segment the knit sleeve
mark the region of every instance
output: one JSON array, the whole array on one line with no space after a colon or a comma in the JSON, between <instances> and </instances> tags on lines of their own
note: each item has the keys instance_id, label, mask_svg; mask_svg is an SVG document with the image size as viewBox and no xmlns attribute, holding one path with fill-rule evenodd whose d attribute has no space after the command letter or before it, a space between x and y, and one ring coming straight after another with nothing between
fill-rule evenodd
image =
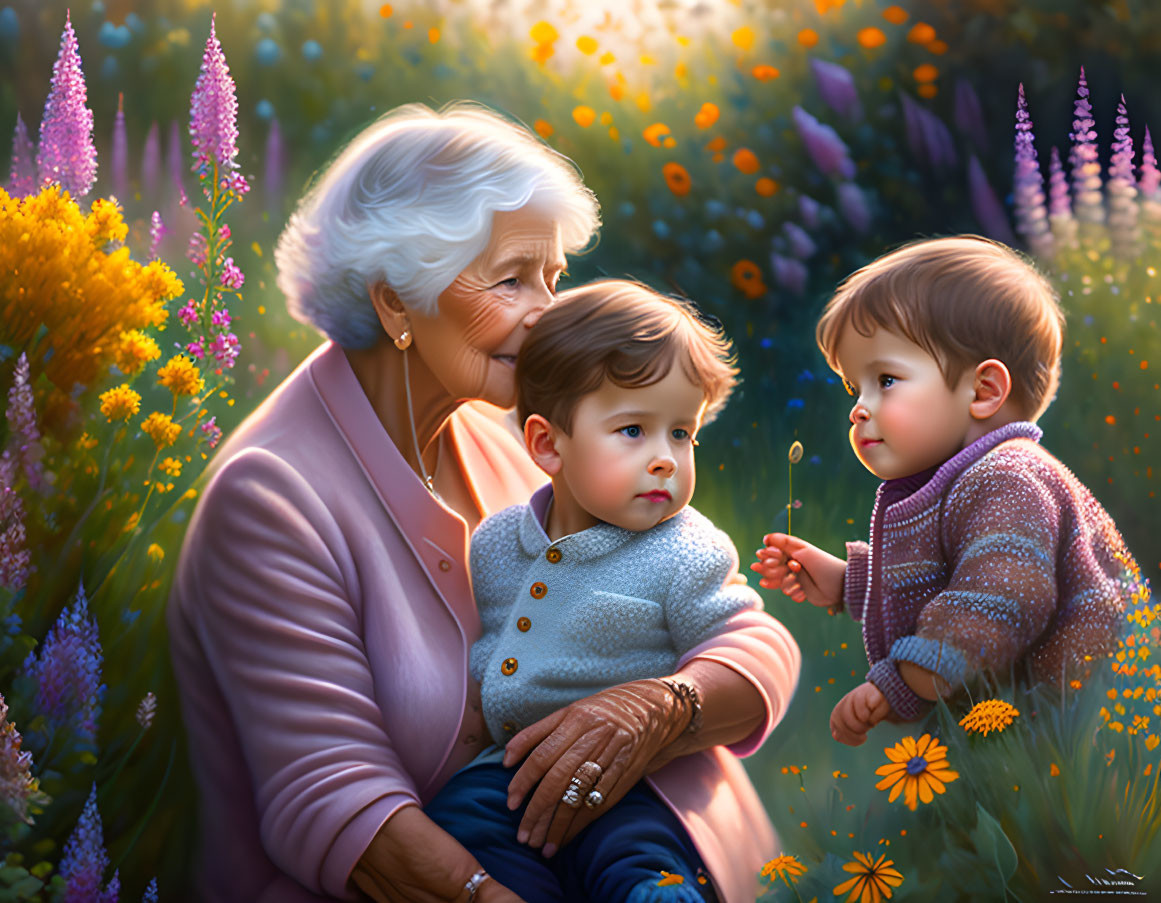
<instances>
[{"instance_id":1,"label":"knit sleeve","mask_svg":"<svg viewBox=\"0 0 1161 903\"><path fill-rule=\"evenodd\" d=\"M1002 674L1029 651L1053 618L1057 601L1055 566L1062 511L1051 493L1030 470L1009 459L990 454L964 473L948 493L940 530L950 569L949 584L920 611L914 635L897 639L889 653L892 661L908 661L939 674L954 687L974 672L985 668Z\"/></svg>"},{"instance_id":2,"label":"knit sleeve","mask_svg":"<svg viewBox=\"0 0 1161 903\"><path fill-rule=\"evenodd\" d=\"M743 582L734 582L738 571L738 556L733 544L727 535L699 514L685 519L678 530L669 552L673 555L673 578L665 604L665 615L672 642L679 656L688 650L725 630L728 620L739 612L762 608L762 603L756 592Z\"/></svg>"},{"instance_id":3,"label":"knit sleeve","mask_svg":"<svg viewBox=\"0 0 1161 903\"><path fill-rule=\"evenodd\" d=\"M482 681L484 671L501 633L512 601L515 584L513 577L513 559L518 539L517 531L525 506L515 506L499 512L483 520L472 535L469 562L473 593L481 623L481 634L470 651L469 665L472 676L477 681Z\"/></svg>"}]
</instances>

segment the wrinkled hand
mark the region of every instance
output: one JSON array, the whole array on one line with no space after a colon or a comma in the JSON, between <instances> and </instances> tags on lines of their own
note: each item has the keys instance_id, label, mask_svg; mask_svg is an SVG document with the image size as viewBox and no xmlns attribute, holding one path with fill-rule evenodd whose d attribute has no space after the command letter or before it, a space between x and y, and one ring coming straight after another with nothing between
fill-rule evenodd
<instances>
[{"instance_id":1,"label":"wrinkled hand","mask_svg":"<svg viewBox=\"0 0 1161 903\"><path fill-rule=\"evenodd\" d=\"M436 903L467 900L466 882L480 868L476 859L450 835L432 821L416 806L404 806L395 812L382 826L354 868L351 879L365 897L378 903ZM479 886L474 903L525 903L519 896L490 877Z\"/></svg>"},{"instance_id":2,"label":"wrinkled hand","mask_svg":"<svg viewBox=\"0 0 1161 903\"><path fill-rule=\"evenodd\" d=\"M882 692L872 682L865 682L845 695L833 709L830 721L831 733L835 740L851 746L858 746L865 742L867 732L891 713L890 704Z\"/></svg>"},{"instance_id":3,"label":"wrinkled hand","mask_svg":"<svg viewBox=\"0 0 1161 903\"><path fill-rule=\"evenodd\" d=\"M611 688L573 703L521 731L507 743L504 764L510 766L527 756L509 784L509 809L516 809L535 787L518 830L518 840L542 849L548 857L624 796L627 791L651 770L664 748L685 730L692 712L659 680L640 680ZM590 760L600 765L603 771L595 786L604 796L604 803L592 810L583 805L575 810L560 801L579 765Z\"/></svg>"},{"instance_id":4,"label":"wrinkled hand","mask_svg":"<svg viewBox=\"0 0 1161 903\"><path fill-rule=\"evenodd\" d=\"M756 552L758 560L749 567L762 575L758 585L770 589L779 589L797 602L808 601L815 606L835 608L841 604L846 567L846 562L797 537L773 532L763 537L764 547Z\"/></svg>"}]
</instances>

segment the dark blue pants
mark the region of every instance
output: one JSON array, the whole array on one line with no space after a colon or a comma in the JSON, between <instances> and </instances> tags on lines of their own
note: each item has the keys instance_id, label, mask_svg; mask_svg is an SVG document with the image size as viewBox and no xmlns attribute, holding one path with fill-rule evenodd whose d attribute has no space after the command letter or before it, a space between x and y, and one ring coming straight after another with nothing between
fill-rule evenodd
<instances>
[{"instance_id":1,"label":"dark blue pants","mask_svg":"<svg viewBox=\"0 0 1161 903\"><path fill-rule=\"evenodd\" d=\"M425 813L473 853L490 875L530 903L644 903L651 901L716 901L710 882L699 883L697 878L704 875L701 860L681 823L645 782L639 782L623 798L548 860L538 850L517 842L516 835L525 807L511 812L507 807L508 784L517 770L496 764L482 764L457 773L425 808ZM684 884L656 887L663 871L684 876Z\"/></svg>"}]
</instances>

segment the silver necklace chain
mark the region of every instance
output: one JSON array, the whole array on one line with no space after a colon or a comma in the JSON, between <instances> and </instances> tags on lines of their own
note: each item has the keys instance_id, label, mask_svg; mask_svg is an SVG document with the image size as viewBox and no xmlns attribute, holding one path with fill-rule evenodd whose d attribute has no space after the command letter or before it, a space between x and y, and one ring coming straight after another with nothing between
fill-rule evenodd
<instances>
[{"instance_id":1,"label":"silver necklace chain","mask_svg":"<svg viewBox=\"0 0 1161 903\"><path fill-rule=\"evenodd\" d=\"M428 474L425 467L418 443L417 434L414 417L412 397L410 387L408 359L407 349L402 350L405 387L405 393L413 448L416 456L423 484L436 499L440 498L433 485L434 477ZM436 470L438 469L441 447L441 443L437 448Z\"/></svg>"}]
</instances>

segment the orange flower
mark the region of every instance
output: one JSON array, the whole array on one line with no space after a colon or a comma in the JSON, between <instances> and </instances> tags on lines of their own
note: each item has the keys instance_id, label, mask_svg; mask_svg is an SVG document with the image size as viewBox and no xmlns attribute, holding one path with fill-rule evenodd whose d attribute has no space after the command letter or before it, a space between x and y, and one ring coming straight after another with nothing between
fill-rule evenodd
<instances>
[{"instance_id":1,"label":"orange flower","mask_svg":"<svg viewBox=\"0 0 1161 903\"><path fill-rule=\"evenodd\" d=\"M530 36L535 43L539 44L549 44L555 42L559 36L557 30L549 23L542 20L534 24L530 31Z\"/></svg>"},{"instance_id":2,"label":"orange flower","mask_svg":"<svg viewBox=\"0 0 1161 903\"><path fill-rule=\"evenodd\" d=\"M648 143L655 147L660 147L663 139L669 135L670 129L664 124L659 122L651 125L644 129L643 136Z\"/></svg>"},{"instance_id":3,"label":"orange flower","mask_svg":"<svg viewBox=\"0 0 1161 903\"><path fill-rule=\"evenodd\" d=\"M938 86L931 83L919 85L916 92L922 97L926 99L934 98L938 93Z\"/></svg>"},{"instance_id":4,"label":"orange flower","mask_svg":"<svg viewBox=\"0 0 1161 903\"><path fill-rule=\"evenodd\" d=\"M753 67L751 71L752 76L760 81L766 81L780 77L780 70L773 66L766 64L761 64Z\"/></svg>"},{"instance_id":5,"label":"orange flower","mask_svg":"<svg viewBox=\"0 0 1161 903\"><path fill-rule=\"evenodd\" d=\"M773 179L766 177L759 178L755 185L755 190L760 196L767 197L774 195L779 189L778 183Z\"/></svg>"},{"instance_id":6,"label":"orange flower","mask_svg":"<svg viewBox=\"0 0 1161 903\"><path fill-rule=\"evenodd\" d=\"M746 148L739 148L734 154L732 160L735 167L741 172L748 175L756 173L760 169L760 164L756 155L750 150Z\"/></svg>"},{"instance_id":7,"label":"orange flower","mask_svg":"<svg viewBox=\"0 0 1161 903\"><path fill-rule=\"evenodd\" d=\"M857 38L859 45L870 50L881 46L886 43L887 37L881 29L872 26L861 29L857 34Z\"/></svg>"},{"instance_id":8,"label":"orange flower","mask_svg":"<svg viewBox=\"0 0 1161 903\"><path fill-rule=\"evenodd\" d=\"M720 116L720 110L714 103L706 102L701 107L694 119L695 124L701 129L707 129L717 122Z\"/></svg>"},{"instance_id":9,"label":"orange flower","mask_svg":"<svg viewBox=\"0 0 1161 903\"><path fill-rule=\"evenodd\" d=\"M750 299L756 299L766 293L767 288L763 281L761 269L754 262L747 259L743 259L736 262L731 269L731 283Z\"/></svg>"},{"instance_id":10,"label":"orange flower","mask_svg":"<svg viewBox=\"0 0 1161 903\"><path fill-rule=\"evenodd\" d=\"M589 36L582 36L577 38L576 45L579 51L586 55L592 55L598 48L598 42L593 38Z\"/></svg>"},{"instance_id":11,"label":"orange flower","mask_svg":"<svg viewBox=\"0 0 1161 903\"><path fill-rule=\"evenodd\" d=\"M532 50L530 55L533 60L542 65L555 54L554 48L551 43L541 43L535 45Z\"/></svg>"},{"instance_id":12,"label":"orange flower","mask_svg":"<svg viewBox=\"0 0 1161 903\"><path fill-rule=\"evenodd\" d=\"M573 118L579 125L585 128L589 127L596 120L596 113L592 108L584 105L578 105L572 112Z\"/></svg>"},{"instance_id":13,"label":"orange flower","mask_svg":"<svg viewBox=\"0 0 1161 903\"><path fill-rule=\"evenodd\" d=\"M909 15L903 8L897 5L892 5L883 10L882 15L885 20L891 24L896 25L901 25L908 19Z\"/></svg>"},{"instance_id":14,"label":"orange flower","mask_svg":"<svg viewBox=\"0 0 1161 903\"><path fill-rule=\"evenodd\" d=\"M907 38L910 42L923 45L928 44L936 38L936 33L934 28L926 23L918 22L909 30Z\"/></svg>"},{"instance_id":15,"label":"orange flower","mask_svg":"<svg viewBox=\"0 0 1161 903\"><path fill-rule=\"evenodd\" d=\"M744 51L749 51L753 47L755 40L755 34L753 29L748 26L743 26L735 30L731 35L731 41L738 47Z\"/></svg>"},{"instance_id":16,"label":"orange flower","mask_svg":"<svg viewBox=\"0 0 1161 903\"><path fill-rule=\"evenodd\" d=\"M723 136L717 136L705 145L705 150L717 153L722 151L726 148L727 143Z\"/></svg>"},{"instance_id":17,"label":"orange flower","mask_svg":"<svg viewBox=\"0 0 1161 903\"><path fill-rule=\"evenodd\" d=\"M818 44L820 39L818 33L813 29L809 28L805 28L798 32L797 39L799 44L804 47L809 48L813 48Z\"/></svg>"},{"instance_id":18,"label":"orange flower","mask_svg":"<svg viewBox=\"0 0 1161 903\"><path fill-rule=\"evenodd\" d=\"M543 119L537 119L534 124L535 131L542 137L548 139L554 132L553 126Z\"/></svg>"},{"instance_id":19,"label":"orange flower","mask_svg":"<svg viewBox=\"0 0 1161 903\"><path fill-rule=\"evenodd\" d=\"M428 38L430 43L434 44L439 42L440 36L440 30L434 27L429 29L428 34Z\"/></svg>"},{"instance_id":20,"label":"orange flower","mask_svg":"<svg viewBox=\"0 0 1161 903\"><path fill-rule=\"evenodd\" d=\"M942 55L946 53L948 49L948 44L944 41L936 39L931 41L927 45L928 52L938 55Z\"/></svg>"},{"instance_id":21,"label":"orange flower","mask_svg":"<svg viewBox=\"0 0 1161 903\"><path fill-rule=\"evenodd\" d=\"M608 88L610 95L614 100L618 101L623 98L625 90L622 84L614 81L609 83Z\"/></svg>"},{"instance_id":22,"label":"orange flower","mask_svg":"<svg viewBox=\"0 0 1161 903\"><path fill-rule=\"evenodd\" d=\"M674 195L681 197L687 195L691 188L691 181L688 173L682 165L676 162L668 162L662 168L662 173L669 188Z\"/></svg>"},{"instance_id":23,"label":"orange flower","mask_svg":"<svg viewBox=\"0 0 1161 903\"><path fill-rule=\"evenodd\" d=\"M931 82L935 81L939 73L937 67L929 63L925 63L916 67L913 71L913 76L918 83Z\"/></svg>"},{"instance_id":24,"label":"orange flower","mask_svg":"<svg viewBox=\"0 0 1161 903\"><path fill-rule=\"evenodd\" d=\"M394 10L391 4L382 4L379 9L379 15L383 18L388 18L392 16Z\"/></svg>"}]
</instances>

